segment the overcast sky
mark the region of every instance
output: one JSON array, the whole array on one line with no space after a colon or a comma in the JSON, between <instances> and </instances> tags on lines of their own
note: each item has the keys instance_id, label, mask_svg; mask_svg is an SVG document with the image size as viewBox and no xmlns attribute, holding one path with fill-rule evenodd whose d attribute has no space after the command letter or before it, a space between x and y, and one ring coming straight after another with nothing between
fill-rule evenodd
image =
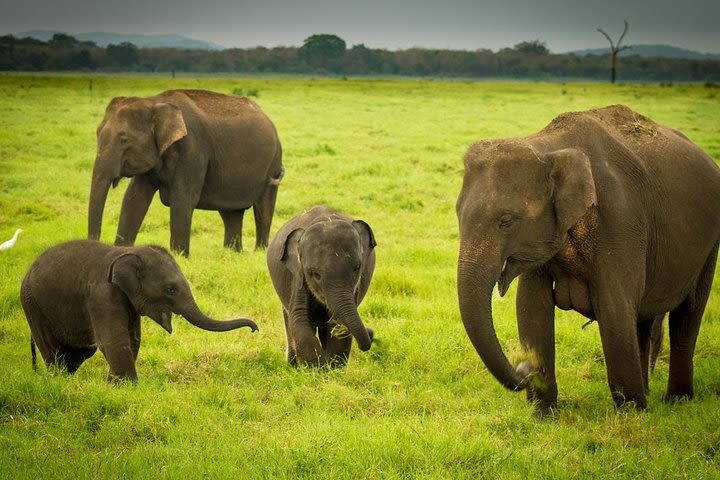
<instances>
[{"instance_id":1,"label":"overcast sky","mask_svg":"<svg viewBox=\"0 0 720 480\"><path fill-rule=\"evenodd\" d=\"M720 53L720 0L595 0L308 0L23 0L0 0L0 34L11 34L29 30L57 30L72 34L97 31L139 34L180 34L193 38L211 41L227 47L280 46L299 46L306 37L314 33L333 33L344 39L349 46L361 43L373 48L401 49L415 46L472 50L483 48L495 50L526 40L541 39L554 52L607 46L607 42L595 29L602 26L614 39L622 32L623 18L629 21L628 44L666 44L711 53Z\"/></svg>"}]
</instances>

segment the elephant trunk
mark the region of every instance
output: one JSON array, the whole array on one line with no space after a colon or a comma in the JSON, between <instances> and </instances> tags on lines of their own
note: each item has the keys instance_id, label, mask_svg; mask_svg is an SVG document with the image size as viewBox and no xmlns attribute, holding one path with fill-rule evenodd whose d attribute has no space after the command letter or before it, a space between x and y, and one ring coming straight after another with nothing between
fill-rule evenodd
<instances>
[{"instance_id":1,"label":"elephant trunk","mask_svg":"<svg viewBox=\"0 0 720 480\"><path fill-rule=\"evenodd\" d=\"M496 335L493 323L492 310L492 291L501 270L499 262L487 254L477 254L478 249L461 244L458 266L458 297L462 320L466 331L475 349L488 369L502 385L511 390L516 391L524 389L527 385L527 377L523 378L510 363L504 353Z\"/></svg>"},{"instance_id":2,"label":"elephant trunk","mask_svg":"<svg viewBox=\"0 0 720 480\"><path fill-rule=\"evenodd\" d=\"M88 239L99 240L101 232L103 212L108 193L112 179L100 174L96 168L93 173L88 212Z\"/></svg>"},{"instance_id":3,"label":"elephant trunk","mask_svg":"<svg viewBox=\"0 0 720 480\"><path fill-rule=\"evenodd\" d=\"M93 171L88 212L88 239L99 240L101 232L103 213L108 193L111 186L116 187L121 177L121 161L109 158L104 154L96 157Z\"/></svg>"},{"instance_id":4,"label":"elephant trunk","mask_svg":"<svg viewBox=\"0 0 720 480\"><path fill-rule=\"evenodd\" d=\"M232 330L243 327L249 327L253 332L259 330L254 321L245 318L241 318L225 321L218 321L207 316L201 311L192 296L185 306L176 310L175 311L196 327L209 331L216 331L216 332Z\"/></svg>"},{"instance_id":5,"label":"elephant trunk","mask_svg":"<svg viewBox=\"0 0 720 480\"><path fill-rule=\"evenodd\" d=\"M346 327L357 342L360 350L365 351L369 350L372 342L372 338L370 333L363 323L359 315L352 289L346 288L341 288L331 292L326 296L329 309L334 320Z\"/></svg>"}]
</instances>

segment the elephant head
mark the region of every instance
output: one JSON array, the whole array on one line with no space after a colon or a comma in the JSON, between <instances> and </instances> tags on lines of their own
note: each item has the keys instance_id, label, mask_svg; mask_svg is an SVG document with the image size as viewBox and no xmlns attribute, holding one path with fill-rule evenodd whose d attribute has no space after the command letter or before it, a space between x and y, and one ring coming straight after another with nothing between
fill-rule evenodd
<instances>
[{"instance_id":1,"label":"elephant head","mask_svg":"<svg viewBox=\"0 0 720 480\"><path fill-rule=\"evenodd\" d=\"M372 230L366 222L358 220L352 221L333 220L313 224L306 229L297 228L288 235L281 259L293 276L292 294L291 299L302 311L310 294L328 309L332 319L337 323L346 327L363 351L369 350L372 342L372 331L365 327L356 308L360 298L359 289L363 275L367 275L366 268L373 269L375 240Z\"/></svg>"},{"instance_id":2,"label":"elephant head","mask_svg":"<svg viewBox=\"0 0 720 480\"><path fill-rule=\"evenodd\" d=\"M118 97L113 99L106 109L105 116L97 130L97 152L93 170L88 217L88 236L91 240L100 238L103 210L110 186L115 187L121 178L142 174L159 167L163 156L170 146L187 135L187 128L181 111L177 106L166 103L159 103L136 97Z\"/></svg>"},{"instance_id":3,"label":"elephant head","mask_svg":"<svg viewBox=\"0 0 720 480\"><path fill-rule=\"evenodd\" d=\"M540 154L525 140L501 140L476 144L466 153L463 185L456 205L460 234L460 247L458 263L458 295L461 314L466 331L474 347L491 373L508 389L521 390L527 386L528 366L525 362L516 369L510 364L501 347L494 329L491 304L492 292L497 282L500 295L504 295L513 279L519 275L542 266L557 254L567 237L567 233L596 201L594 181L588 157L580 150L566 149Z\"/></svg>"},{"instance_id":4,"label":"elephant head","mask_svg":"<svg viewBox=\"0 0 720 480\"><path fill-rule=\"evenodd\" d=\"M167 331L172 332L171 316L173 312L184 317L192 324L205 330L216 331L227 331L242 327L250 327L253 332L258 328L252 320L241 318L228 321L218 321L210 318L201 312L194 299L188 283L174 259L164 248L156 246L122 248L122 253L111 262L108 274L108 280L120 288L138 313L150 317Z\"/></svg>"}]
</instances>

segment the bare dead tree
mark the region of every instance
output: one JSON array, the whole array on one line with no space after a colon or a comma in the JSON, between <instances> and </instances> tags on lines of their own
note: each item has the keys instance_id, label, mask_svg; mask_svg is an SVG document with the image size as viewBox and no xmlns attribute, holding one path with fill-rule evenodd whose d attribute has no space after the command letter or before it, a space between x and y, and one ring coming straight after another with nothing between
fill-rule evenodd
<instances>
[{"instance_id":1,"label":"bare dead tree","mask_svg":"<svg viewBox=\"0 0 720 480\"><path fill-rule=\"evenodd\" d=\"M618 40L617 44L615 44L609 35L601 28L597 28L597 31L604 35L609 42L611 47L612 62L611 67L611 83L614 84L616 77L616 64L617 54L622 51L632 48L631 46L621 46L623 39L627 32L628 28L628 24L627 20L624 20L624 29L621 35Z\"/></svg>"}]
</instances>

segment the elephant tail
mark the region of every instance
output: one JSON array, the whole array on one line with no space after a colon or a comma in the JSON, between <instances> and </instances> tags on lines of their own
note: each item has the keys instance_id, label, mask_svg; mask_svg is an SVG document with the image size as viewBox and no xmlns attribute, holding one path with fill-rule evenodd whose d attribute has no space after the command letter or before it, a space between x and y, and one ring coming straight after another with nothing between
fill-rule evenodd
<instances>
[{"instance_id":1,"label":"elephant tail","mask_svg":"<svg viewBox=\"0 0 720 480\"><path fill-rule=\"evenodd\" d=\"M268 181L269 185L278 186L283 178L285 174L285 169L282 163L282 146L278 141L278 147L275 160L280 166L280 171L275 177L271 177Z\"/></svg>"},{"instance_id":2,"label":"elephant tail","mask_svg":"<svg viewBox=\"0 0 720 480\"><path fill-rule=\"evenodd\" d=\"M284 166L281 166L281 169L279 174L275 177L270 178L268 183L271 185L275 186L279 185L285 174L285 171Z\"/></svg>"},{"instance_id":3,"label":"elephant tail","mask_svg":"<svg viewBox=\"0 0 720 480\"><path fill-rule=\"evenodd\" d=\"M37 371L37 359L35 343L33 338L31 337L30 341L32 364L33 371Z\"/></svg>"}]
</instances>

